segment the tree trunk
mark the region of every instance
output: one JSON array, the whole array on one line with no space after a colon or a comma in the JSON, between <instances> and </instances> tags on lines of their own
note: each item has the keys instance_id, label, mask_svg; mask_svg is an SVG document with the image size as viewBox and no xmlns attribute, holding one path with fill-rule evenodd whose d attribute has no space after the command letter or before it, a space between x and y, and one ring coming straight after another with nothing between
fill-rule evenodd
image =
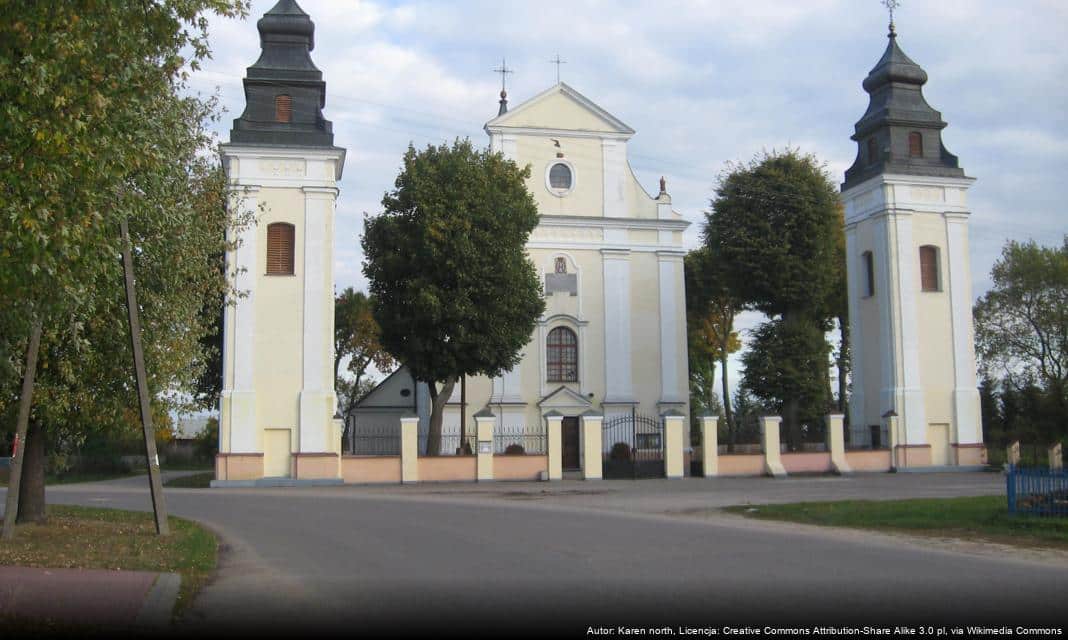
<instances>
[{"instance_id":1,"label":"tree trunk","mask_svg":"<svg viewBox=\"0 0 1068 640\"><path fill-rule=\"evenodd\" d=\"M20 524L42 522L46 519L45 506L45 432L36 421L31 421L28 428L23 460L21 482L19 488L19 501L16 522Z\"/></svg>"},{"instance_id":2,"label":"tree trunk","mask_svg":"<svg viewBox=\"0 0 1068 640\"><path fill-rule=\"evenodd\" d=\"M26 363L20 397L15 437L18 448L13 455L5 506L5 515L1 537L7 541L13 538L19 509L19 495L21 491L21 482L25 447L24 446L27 436L37 362L42 331L41 321L37 320L32 327L26 357Z\"/></svg>"},{"instance_id":3,"label":"tree trunk","mask_svg":"<svg viewBox=\"0 0 1068 640\"><path fill-rule=\"evenodd\" d=\"M783 422L786 423L787 447L788 451L795 451L800 449L801 434L800 415L800 402L798 398L794 397L786 400L783 404Z\"/></svg>"},{"instance_id":4,"label":"tree trunk","mask_svg":"<svg viewBox=\"0 0 1068 640\"><path fill-rule=\"evenodd\" d=\"M728 452L733 453L735 450L737 435L737 431L731 405L731 400L729 392L727 364L727 350L726 345L721 345L721 366L722 374L721 378L723 395L723 403L728 439ZM730 331L728 326L727 333L729 336Z\"/></svg>"},{"instance_id":5,"label":"tree trunk","mask_svg":"<svg viewBox=\"0 0 1068 640\"><path fill-rule=\"evenodd\" d=\"M451 395L457 380L455 377L445 381L440 391L436 387L437 382L428 382L428 388L430 393L432 405L425 455L441 455L441 448L443 415L446 404Z\"/></svg>"}]
</instances>

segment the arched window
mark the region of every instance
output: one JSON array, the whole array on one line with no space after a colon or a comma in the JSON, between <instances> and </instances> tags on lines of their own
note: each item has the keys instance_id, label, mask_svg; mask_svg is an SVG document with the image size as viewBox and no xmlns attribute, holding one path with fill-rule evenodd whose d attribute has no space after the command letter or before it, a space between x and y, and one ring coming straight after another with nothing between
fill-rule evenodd
<instances>
[{"instance_id":1,"label":"arched window","mask_svg":"<svg viewBox=\"0 0 1068 640\"><path fill-rule=\"evenodd\" d=\"M866 288L865 297L873 296L875 292L875 281L873 255L869 250L862 253L862 261L864 273L864 281Z\"/></svg>"},{"instance_id":2,"label":"arched window","mask_svg":"<svg viewBox=\"0 0 1068 640\"><path fill-rule=\"evenodd\" d=\"M573 331L565 327L558 327L549 332L547 339L548 382L574 382L578 381L577 368L578 360L577 337Z\"/></svg>"},{"instance_id":3,"label":"arched window","mask_svg":"<svg viewBox=\"0 0 1068 640\"><path fill-rule=\"evenodd\" d=\"M285 223L273 223L267 226L267 260L266 275L294 275L294 248L295 226Z\"/></svg>"},{"instance_id":4,"label":"arched window","mask_svg":"<svg viewBox=\"0 0 1068 640\"><path fill-rule=\"evenodd\" d=\"M923 157L923 147L922 134L919 132L910 132L909 137L909 157Z\"/></svg>"},{"instance_id":5,"label":"arched window","mask_svg":"<svg viewBox=\"0 0 1068 640\"><path fill-rule=\"evenodd\" d=\"M876 139L872 137L867 140L867 159L869 165L874 164L878 161L878 148Z\"/></svg>"},{"instance_id":6,"label":"arched window","mask_svg":"<svg viewBox=\"0 0 1068 640\"><path fill-rule=\"evenodd\" d=\"M291 122L292 106L291 96L283 94L275 96L275 121L281 123L287 123Z\"/></svg>"},{"instance_id":7,"label":"arched window","mask_svg":"<svg viewBox=\"0 0 1068 640\"><path fill-rule=\"evenodd\" d=\"M939 251L937 247L928 245L926 246L921 246L919 250L920 254L921 287L923 291L940 291L939 264Z\"/></svg>"}]
</instances>

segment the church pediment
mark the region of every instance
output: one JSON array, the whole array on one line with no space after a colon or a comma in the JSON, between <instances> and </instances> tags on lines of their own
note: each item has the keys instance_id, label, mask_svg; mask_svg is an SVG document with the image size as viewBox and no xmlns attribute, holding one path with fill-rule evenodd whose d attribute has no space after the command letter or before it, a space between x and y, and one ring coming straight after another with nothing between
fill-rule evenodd
<instances>
[{"instance_id":1,"label":"church pediment","mask_svg":"<svg viewBox=\"0 0 1068 640\"><path fill-rule=\"evenodd\" d=\"M587 98L564 83L560 83L488 122L486 126L486 130L507 129L544 129L554 131L576 131L600 133L612 136L629 137L634 134L634 130Z\"/></svg>"},{"instance_id":2,"label":"church pediment","mask_svg":"<svg viewBox=\"0 0 1068 640\"><path fill-rule=\"evenodd\" d=\"M577 410L584 411L592 407L590 400L565 386L561 386L548 394L539 401L538 405L543 412L555 409L560 410Z\"/></svg>"}]
</instances>

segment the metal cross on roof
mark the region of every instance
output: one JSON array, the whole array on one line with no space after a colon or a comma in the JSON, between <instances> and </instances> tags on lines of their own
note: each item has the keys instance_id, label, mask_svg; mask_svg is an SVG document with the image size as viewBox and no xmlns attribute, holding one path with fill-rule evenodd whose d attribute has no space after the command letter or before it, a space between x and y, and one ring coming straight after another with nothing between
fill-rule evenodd
<instances>
[{"instance_id":1,"label":"metal cross on roof","mask_svg":"<svg viewBox=\"0 0 1068 640\"><path fill-rule=\"evenodd\" d=\"M881 0L881 2L887 9L889 13L890 23L890 30L894 31L894 10L900 6L899 0Z\"/></svg>"},{"instance_id":2,"label":"metal cross on roof","mask_svg":"<svg viewBox=\"0 0 1068 640\"><path fill-rule=\"evenodd\" d=\"M557 70L557 83L560 84L560 65L566 63L566 61L560 58L559 54L556 54L555 58L549 61L551 63L556 64Z\"/></svg>"},{"instance_id":3,"label":"metal cross on roof","mask_svg":"<svg viewBox=\"0 0 1068 640\"><path fill-rule=\"evenodd\" d=\"M502 88L502 92L506 91L505 90L505 84L506 74L514 73L514 70L507 68L505 58L502 57L502 62L500 67L493 70L496 74L497 73L501 74Z\"/></svg>"}]
</instances>

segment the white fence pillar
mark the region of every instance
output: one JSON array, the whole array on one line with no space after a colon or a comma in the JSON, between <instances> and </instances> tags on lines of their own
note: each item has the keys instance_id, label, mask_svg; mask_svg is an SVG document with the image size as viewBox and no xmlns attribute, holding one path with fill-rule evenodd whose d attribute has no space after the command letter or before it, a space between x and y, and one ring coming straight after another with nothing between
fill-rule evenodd
<instances>
[{"instance_id":1,"label":"white fence pillar","mask_svg":"<svg viewBox=\"0 0 1068 640\"><path fill-rule=\"evenodd\" d=\"M718 424L719 420L718 416L712 415L705 415L700 418L701 430L701 439L702 473L703 477L713 477L718 475Z\"/></svg>"},{"instance_id":2,"label":"white fence pillar","mask_svg":"<svg viewBox=\"0 0 1068 640\"><path fill-rule=\"evenodd\" d=\"M590 410L580 416L581 434L583 448L582 463L583 479L590 480L597 480L602 479L602 441L603 415L594 411Z\"/></svg>"},{"instance_id":3,"label":"white fence pillar","mask_svg":"<svg viewBox=\"0 0 1068 640\"><path fill-rule=\"evenodd\" d=\"M545 415L547 434L548 467L547 472L549 481L562 480L562 423L563 415L557 411L554 410L549 412Z\"/></svg>"},{"instance_id":4,"label":"white fence pillar","mask_svg":"<svg viewBox=\"0 0 1068 640\"><path fill-rule=\"evenodd\" d=\"M418 416L405 416L400 419L401 427L401 482L405 484L418 482L418 426L419 420Z\"/></svg>"},{"instance_id":5,"label":"white fence pillar","mask_svg":"<svg viewBox=\"0 0 1068 640\"><path fill-rule=\"evenodd\" d=\"M826 418L826 431L827 447L830 454L832 472L839 474L851 474L852 470L845 456L844 435L844 414L828 414Z\"/></svg>"},{"instance_id":6,"label":"white fence pillar","mask_svg":"<svg viewBox=\"0 0 1068 640\"><path fill-rule=\"evenodd\" d=\"M765 472L769 475L778 478L786 477L786 472L781 462L780 445L780 426L783 418L777 416L762 416L761 421L761 427L764 453L765 457Z\"/></svg>"},{"instance_id":7,"label":"white fence pillar","mask_svg":"<svg viewBox=\"0 0 1068 640\"><path fill-rule=\"evenodd\" d=\"M667 478L676 479L683 478L685 474L684 463L684 436L685 414L673 409L661 415L664 423L664 452L665 474Z\"/></svg>"}]
</instances>

